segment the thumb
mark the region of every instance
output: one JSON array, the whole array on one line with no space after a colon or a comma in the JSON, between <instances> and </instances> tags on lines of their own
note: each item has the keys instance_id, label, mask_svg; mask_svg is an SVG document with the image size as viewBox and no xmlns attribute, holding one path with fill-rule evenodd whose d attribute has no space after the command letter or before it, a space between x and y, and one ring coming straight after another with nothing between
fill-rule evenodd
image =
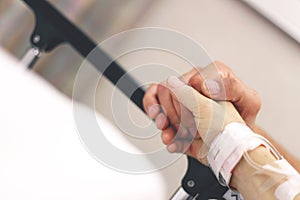
<instances>
[{"instance_id":1,"label":"thumb","mask_svg":"<svg viewBox=\"0 0 300 200\"><path fill-rule=\"evenodd\" d=\"M192 77L191 77L189 81L189 85L190 85L198 91L207 97L211 98L215 100L226 100L225 95L223 84L222 83L221 84L219 79L216 79L206 78L199 74L197 74Z\"/></svg>"},{"instance_id":2,"label":"thumb","mask_svg":"<svg viewBox=\"0 0 300 200\"><path fill-rule=\"evenodd\" d=\"M194 115L195 116L199 116L200 112L200 106L203 105L207 105L207 103L211 103L211 100L201 94L196 90L190 86L185 84L176 77L172 76L173 77L168 78L167 83L168 87L172 90L173 93L180 103L191 111Z\"/></svg>"}]
</instances>

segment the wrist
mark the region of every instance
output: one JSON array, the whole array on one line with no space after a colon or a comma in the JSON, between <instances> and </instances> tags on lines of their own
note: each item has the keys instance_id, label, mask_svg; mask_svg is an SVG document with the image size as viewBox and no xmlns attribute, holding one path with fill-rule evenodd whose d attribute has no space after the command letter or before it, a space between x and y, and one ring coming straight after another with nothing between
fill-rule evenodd
<instances>
[{"instance_id":1,"label":"wrist","mask_svg":"<svg viewBox=\"0 0 300 200\"><path fill-rule=\"evenodd\" d=\"M236 188L239 192L241 188L241 186L245 185L245 183L258 185L266 180L263 176L256 180L257 183L250 183L249 181L249 177L256 172L257 169L253 168L246 160L243 156L242 158L238 163L234 169L230 184L233 188ZM260 165L265 165L271 163L277 159L273 156L273 155L267 148L263 146L260 146L255 149L251 151L248 152L249 155L251 159L255 162Z\"/></svg>"},{"instance_id":2,"label":"wrist","mask_svg":"<svg viewBox=\"0 0 300 200\"><path fill-rule=\"evenodd\" d=\"M244 152L255 149L263 143L261 139L256 136L245 124L239 123L229 123L225 128L222 133L217 136L211 144L209 152L207 156L207 160L210 167L218 179L221 184L225 186L225 185L229 186L230 181L232 174L233 169L234 169L243 156Z\"/></svg>"}]
</instances>

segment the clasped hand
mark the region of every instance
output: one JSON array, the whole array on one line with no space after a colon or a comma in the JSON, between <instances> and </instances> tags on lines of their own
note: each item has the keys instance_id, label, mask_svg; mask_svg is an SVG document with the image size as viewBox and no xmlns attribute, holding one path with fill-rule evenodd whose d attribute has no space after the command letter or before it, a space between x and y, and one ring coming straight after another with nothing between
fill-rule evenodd
<instances>
[{"instance_id":1,"label":"clasped hand","mask_svg":"<svg viewBox=\"0 0 300 200\"><path fill-rule=\"evenodd\" d=\"M179 78L171 77L164 82L159 84L152 84L148 89L143 100L144 107L149 117L155 120L157 128L162 130L162 142L167 145L168 152L179 152L184 153L197 159L204 164L207 164L206 157L210 144L217 134L221 133L225 126L231 122L236 122L245 123L249 126L253 125L257 114L261 106L261 102L257 92L248 87L233 74L232 70L221 62L215 62L202 69L196 68L190 71Z\"/></svg>"}]
</instances>

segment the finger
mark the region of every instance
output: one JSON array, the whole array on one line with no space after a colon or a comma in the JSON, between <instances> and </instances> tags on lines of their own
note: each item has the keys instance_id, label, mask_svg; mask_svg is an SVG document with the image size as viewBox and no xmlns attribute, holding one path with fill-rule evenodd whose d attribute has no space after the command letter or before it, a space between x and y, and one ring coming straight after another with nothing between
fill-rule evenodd
<instances>
[{"instance_id":1,"label":"finger","mask_svg":"<svg viewBox=\"0 0 300 200\"><path fill-rule=\"evenodd\" d=\"M181 139L175 138L172 142L167 145L170 152L184 153L192 155L192 153L194 153L193 155L199 154L199 152L201 148L203 142L201 139L195 140L193 138Z\"/></svg>"},{"instance_id":2,"label":"finger","mask_svg":"<svg viewBox=\"0 0 300 200\"><path fill-rule=\"evenodd\" d=\"M200 73L196 73L193 77L191 77L189 81L189 85L190 85L205 96L215 100L227 100L226 97L226 93L224 89L224 85L223 80L221 75L226 75L225 70L219 70L215 63L211 63L211 64L204 68L200 70Z\"/></svg>"},{"instance_id":3,"label":"finger","mask_svg":"<svg viewBox=\"0 0 300 200\"><path fill-rule=\"evenodd\" d=\"M179 148L178 144L176 143L172 143L168 145L167 144L167 148L168 152L173 153L177 152Z\"/></svg>"},{"instance_id":4,"label":"finger","mask_svg":"<svg viewBox=\"0 0 300 200\"><path fill-rule=\"evenodd\" d=\"M187 152L192 142L191 141L183 140L177 140L172 143L168 145L167 146L167 150L171 153L183 153Z\"/></svg>"},{"instance_id":5,"label":"finger","mask_svg":"<svg viewBox=\"0 0 300 200\"><path fill-rule=\"evenodd\" d=\"M180 104L177 100L173 98L173 104L176 110L176 111L180 117L180 122L181 120L180 126L185 128L188 132L188 135L183 135L186 137L194 137L199 138L200 136L197 131L197 128L192 114L188 109L181 105ZM183 137L182 133L180 136Z\"/></svg>"},{"instance_id":6,"label":"finger","mask_svg":"<svg viewBox=\"0 0 300 200\"><path fill-rule=\"evenodd\" d=\"M199 92L200 92L207 96L208 92L203 90L206 90L205 86L204 88L203 85L204 79L202 75L199 73L197 73L193 75L189 80L188 84L190 85Z\"/></svg>"},{"instance_id":7,"label":"finger","mask_svg":"<svg viewBox=\"0 0 300 200\"><path fill-rule=\"evenodd\" d=\"M178 115L174 107L171 94L169 89L166 86L162 85L158 85L157 92L158 99L161 106L170 123L170 124L175 125L180 123L180 120Z\"/></svg>"},{"instance_id":8,"label":"finger","mask_svg":"<svg viewBox=\"0 0 300 200\"><path fill-rule=\"evenodd\" d=\"M200 139L201 137L199 133L195 123L194 123L193 127L188 128L190 136L195 139Z\"/></svg>"},{"instance_id":9,"label":"finger","mask_svg":"<svg viewBox=\"0 0 300 200\"><path fill-rule=\"evenodd\" d=\"M193 88L185 84L177 78L173 76L174 77L170 77L167 81L168 86L172 89L172 92L178 100L184 106L193 113L194 116L199 116L200 112L200 111L199 107L202 105L206 105L211 103L212 101L206 97L202 95L197 91Z\"/></svg>"},{"instance_id":10,"label":"finger","mask_svg":"<svg viewBox=\"0 0 300 200\"><path fill-rule=\"evenodd\" d=\"M261 107L261 100L258 93L254 90L250 88L244 92L244 93L234 104L241 116L247 124L247 125L251 126L255 123L256 117Z\"/></svg>"},{"instance_id":11,"label":"finger","mask_svg":"<svg viewBox=\"0 0 300 200\"><path fill-rule=\"evenodd\" d=\"M189 136L189 132L183 125L182 127L182 123L180 124L174 125L176 131L177 137L182 138L190 137Z\"/></svg>"},{"instance_id":12,"label":"finger","mask_svg":"<svg viewBox=\"0 0 300 200\"><path fill-rule=\"evenodd\" d=\"M162 131L161 138L162 138L162 142L166 145L170 145L170 144L175 142L176 141L192 141L193 139L192 137L188 137L182 138L179 137L177 132L174 127L170 126L168 127Z\"/></svg>"},{"instance_id":13,"label":"finger","mask_svg":"<svg viewBox=\"0 0 300 200\"><path fill-rule=\"evenodd\" d=\"M163 130L161 135L162 141L165 145L167 145L171 143L174 139L176 135L176 130L173 128L175 127L169 126L167 128Z\"/></svg>"},{"instance_id":14,"label":"finger","mask_svg":"<svg viewBox=\"0 0 300 200\"><path fill-rule=\"evenodd\" d=\"M181 76L178 78L185 83L189 83L188 82L192 76L193 76L199 72L199 69L198 68L194 68L189 71L185 73Z\"/></svg>"},{"instance_id":15,"label":"finger","mask_svg":"<svg viewBox=\"0 0 300 200\"><path fill-rule=\"evenodd\" d=\"M233 72L229 67L219 61L215 61L203 69L201 69L201 73L197 73L189 79L189 84L204 95L214 100L224 100L231 101L239 112L241 116L245 121L249 125L253 124L259 111L261 107L261 100L257 92L244 84Z\"/></svg>"},{"instance_id":16,"label":"finger","mask_svg":"<svg viewBox=\"0 0 300 200\"><path fill-rule=\"evenodd\" d=\"M231 101L242 117L247 124L250 125L254 123L257 115L261 107L261 100L258 93L254 90L250 88L239 79L228 66L221 62L217 61L213 63L215 64L220 76L220 80L222 80L222 85L221 89L224 91L223 96L225 96L227 101ZM222 95L219 98L219 100L223 100Z\"/></svg>"},{"instance_id":17,"label":"finger","mask_svg":"<svg viewBox=\"0 0 300 200\"><path fill-rule=\"evenodd\" d=\"M194 140L194 139L185 140L179 139L174 139L173 137L174 140L167 144L167 150L171 153L184 153L198 160L202 163L206 165L208 165L206 158L201 158L201 151L203 143L203 140L199 139Z\"/></svg>"},{"instance_id":18,"label":"finger","mask_svg":"<svg viewBox=\"0 0 300 200\"><path fill-rule=\"evenodd\" d=\"M152 84L147 90L143 98L143 103L144 109L148 115L151 119L155 119L159 113L160 112L160 108L159 103L157 99L157 89L158 85L156 84Z\"/></svg>"},{"instance_id":19,"label":"finger","mask_svg":"<svg viewBox=\"0 0 300 200\"><path fill-rule=\"evenodd\" d=\"M202 163L203 164L208 165L206 158L201 158L199 155L201 154L201 150L203 143L203 141L199 139L200 140L188 141L176 141L172 143L167 146L167 150L171 153L184 153L196 159Z\"/></svg>"},{"instance_id":20,"label":"finger","mask_svg":"<svg viewBox=\"0 0 300 200\"><path fill-rule=\"evenodd\" d=\"M215 61L199 71L201 72L196 74L190 78L189 84L197 90L206 96L212 99L217 100L225 100L234 102L241 97L242 91L248 90L248 87L239 79L238 79L230 68L221 62Z\"/></svg>"},{"instance_id":21,"label":"finger","mask_svg":"<svg viewBox=\"0 0 300 200\"><path fill-rule=\"evenodd\" d=\"M220 62L214 62L217 67L220 73L221 79L223 83L224 96L226 96L226 100L231 101L242 117L248 125L250 125L254 123L257 115L261 107L261 100L258 93L254 90L250 88L245 84L233 73L231 69L224 64Z\"/></svg>"},{"instance_id":22,"label":"finger","mask_svg":"<svg viewBox=\"0 0 300 200\"><path fill-rule=\"evenodd\" d=\"M155 119L156 127L161 130L162 130L166 129L169 125L168 119L167 118L164 113L159 113Z\"/></svg>"},{"instance_id":23,"label":"finger","mask_svg":"<svg viewBox=\"0 0 300 200\"><path fill-rule=\"evenodd\" d=\"M165 117L161 117L164 119L158 119L160 118L159 116L156 120L157 126L161 131L162 129L162 139L164 143L169 143L170 141L168 140L173 139L175 138L173 137L186 138L190 137L190 134L188 130L184 127L180 125L168 126L170 124L162 124L167 120ZM158 122L160 120L163 122Z\"/></svg>"}]
</instances>

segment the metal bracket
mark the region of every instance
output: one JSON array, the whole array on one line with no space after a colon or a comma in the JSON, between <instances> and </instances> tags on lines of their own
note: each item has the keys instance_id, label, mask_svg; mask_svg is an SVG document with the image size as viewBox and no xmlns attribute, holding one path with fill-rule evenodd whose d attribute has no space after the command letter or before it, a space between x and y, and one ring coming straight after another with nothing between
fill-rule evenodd
<instances>
[{"instance_id":1,"label":"metal bracket","mask_svg":"<svg viewBox=\"0 0 300 200\"><path fill-rule=\"evenodd\" d=\"M46 14L47 16L47 11L45 14L45 10L48 8L42 5L44 4L37 1L23 0L32 8L32 10L35 16L35 27L31 36L30 40L32 45L37 48L41 51L43 51L47 52L52 50L59 45L67 41L63 38L65 37L49 19L49 17L45 17Z\"/></svg>"}]
</instances>

